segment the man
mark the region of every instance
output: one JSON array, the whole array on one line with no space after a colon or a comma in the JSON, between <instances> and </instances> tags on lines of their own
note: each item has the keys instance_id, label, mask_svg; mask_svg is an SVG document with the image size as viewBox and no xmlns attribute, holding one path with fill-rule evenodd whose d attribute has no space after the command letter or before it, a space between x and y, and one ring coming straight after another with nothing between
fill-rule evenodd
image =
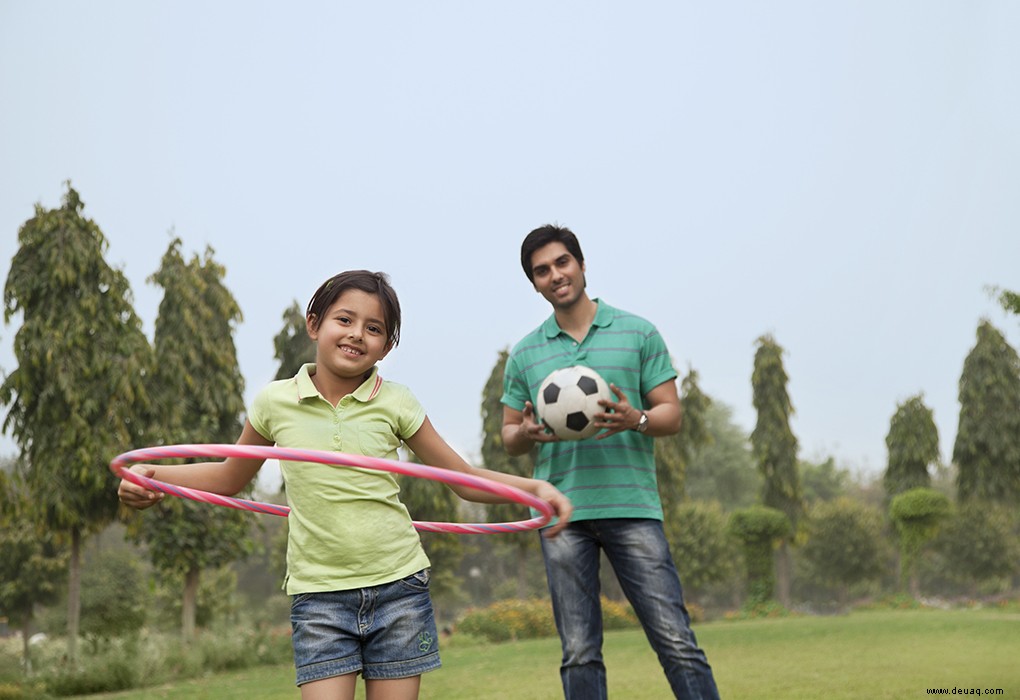
<instances>
[{"instance_id":1,"label":"man","mask_svg":"<svg viewBox=\"0 0 1020 700\"><path fill-rule=\"evenodd\" d=\"M533 287L552 305L553 315L516 345L508 358L504 380L502 439L510 455L524 454L539 444L534 477L548 480L572 500L575 509L571 522L556 539L542 539L543 556L562 650L561 678L566 700L599 700L607 697L606 672L603 660L599 573L600 551L604 551L642 625L677 698L719 698L714 678L704 652L698 647L683 600L682 587L665 538L656 480L653 438L679 432L681 415L676 378L665 343L651 323L587 296L584 258L576 237L568 228L550 225L533 230L522 243L521 264ZM601 431L593 440L561 441L538 423L534 411L537 388L552 370L579 364L594 368L609 384L617 400L602 402L606 411L597 415Z\"/></svg>"}]
</instances>

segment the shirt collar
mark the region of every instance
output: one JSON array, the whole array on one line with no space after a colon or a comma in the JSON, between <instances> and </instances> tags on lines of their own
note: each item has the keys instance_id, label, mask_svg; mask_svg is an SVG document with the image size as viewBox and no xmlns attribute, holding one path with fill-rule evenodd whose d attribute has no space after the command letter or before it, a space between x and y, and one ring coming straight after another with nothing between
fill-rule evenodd
<instances>
[{"instance_id":1,"label":"shirt collar","mask_svg":"<svg viewBox=\"0 0 1020 700\"><path fill-rule=\"evenodd\" d=\"M614 316L613 309L606 303L597 298L592 299L597 303L597 310L591 325L598 327L604 327L608 326L612 323ZM554 338L563 332L556 321L555 312L542 324L542 330L547 338Z\"/></svg>"},{"instance_id":2,"label":"shirt collar","mask_svg":"<svg viewBox=\"0 0 1020 700\"><path fill-rule=\"evenodd\" d=\"M311 377L314 373L316 367L315 363L307 363L302 366L296 376L299 400L312 398L320 395L313 382ZM378 372L378 367L373 367L369 375L353 394L355 399L364 403L373 399L378 393L383 381Z\"/></svg>"}]
</instances>

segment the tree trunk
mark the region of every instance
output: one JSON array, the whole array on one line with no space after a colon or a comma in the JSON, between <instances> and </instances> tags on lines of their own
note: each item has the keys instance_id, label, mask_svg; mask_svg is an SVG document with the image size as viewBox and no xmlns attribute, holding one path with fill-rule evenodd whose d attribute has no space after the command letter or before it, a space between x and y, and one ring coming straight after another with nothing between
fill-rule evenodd
<instances>
[{"instance_id":1,"label":"tree trunk","mask_svg":"<svg viewBox=\"0 0 1020 700\"><path fill-rule=\"evenodd\" d=\"M788 542L783 540L776 552L776 595L778 600L783 607L789 608L791 604L792 560Z\"/></svg>"},{"instance_id":2,"label":"tree trunk","mask_svg":"<svg viewBox=\"0 0 1020 700\"><path fill-rule=\"evenodd\" d=\"M920 596L920 587L919 568L915 563L911 568L909 575L909 590L911 595L916 601Z\"/></svg>"},{"instance_id":3,"label":"tree trunk","mask_svg":"<svg viewBox=\"0 0 1020 700\"><path fill-rule=\"evenodd\" d=\"M522 541L515 548L516 553L517 583L517 597L521 600L526 600L529 596L528 565L528 553L527 543Z\"/></svg>"},{"instance_id":4,"label":"tree trunk","mask_svg":"<svg viewBox=\"0 0 1020 700\"><path fill-rule=\"evenodd\" d=\"M80 627L81 594L81 562L80 558L82 533L78 527L71 527L71 543L68 598L68 629L67 652L69 662L73 664L77 661L77 650Z\"/></svg>"},{"instance_id":5,"label":"tree trunk","mask_svg":"<svg viewBox=\"0 0 1020 700\"><path fill-rule=\"evenodd\" d=\"M21 631L23 644L23 671L26 676L30 676L32 673L31 647L30 642L32 622L32 616L28 614L23 622Z\"/></svg>"},{"instance_id":6,"label":"tree trunk","mask_svg":"<svg viewBox=\"0 0 1020 700\"><path fill-rule=\"evenodd\" d=\"M193 567L186 573L185 577L182 606L182 636L184 640L190 642L195 637L197 603L200 575L200 569Z\"/></svg>"}]
</instances>

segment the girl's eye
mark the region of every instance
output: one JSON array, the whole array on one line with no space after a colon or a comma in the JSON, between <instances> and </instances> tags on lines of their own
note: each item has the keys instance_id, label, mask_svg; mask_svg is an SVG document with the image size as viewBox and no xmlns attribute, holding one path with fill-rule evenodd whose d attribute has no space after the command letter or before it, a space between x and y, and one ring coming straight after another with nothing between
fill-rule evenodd
<instances>
[{"instance_id":1,"label":"girl's eye","mask_svg":"<svg viewBox=\"0 0 1020 700\"><path fill-rule=\"evenodd\" d=\"M378 334L378 333L382 333L382 329L377 326L371 325L367 327L370 332Z\"/></svg>"}]
</instances>

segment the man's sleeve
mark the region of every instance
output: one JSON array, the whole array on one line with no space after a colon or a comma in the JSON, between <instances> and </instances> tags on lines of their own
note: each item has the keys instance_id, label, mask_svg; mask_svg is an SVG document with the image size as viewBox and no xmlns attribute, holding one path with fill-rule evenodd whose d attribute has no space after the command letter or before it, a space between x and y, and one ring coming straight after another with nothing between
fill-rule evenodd
<instances>
[{"instance_id":1,"label":"man's sleeve","mask_svg":"<svg viewBox=\"0 0 1020 700\"><path fill-rule=\"evenodd\" d=\"M653 327L645 339L641 354L642 358L641 377L641 393L642 397L646 396L651 390L663 383L671 380L675 380L678 375L672 364L672 361L664 340L657 330Z\"/></svg>"},{"instance_id":2,"label":"man's sleeve","mask_svg":"<svg viewBox=\"0 0 1020 700\"><path fill-rule=\"evenodd\" d=\"M500 402L514 410L524 411L525 403L531 399L524 374L520 371L514 359L511 355L507 360L504 371L503 394Z\"/></svg>"}]
</instances>

